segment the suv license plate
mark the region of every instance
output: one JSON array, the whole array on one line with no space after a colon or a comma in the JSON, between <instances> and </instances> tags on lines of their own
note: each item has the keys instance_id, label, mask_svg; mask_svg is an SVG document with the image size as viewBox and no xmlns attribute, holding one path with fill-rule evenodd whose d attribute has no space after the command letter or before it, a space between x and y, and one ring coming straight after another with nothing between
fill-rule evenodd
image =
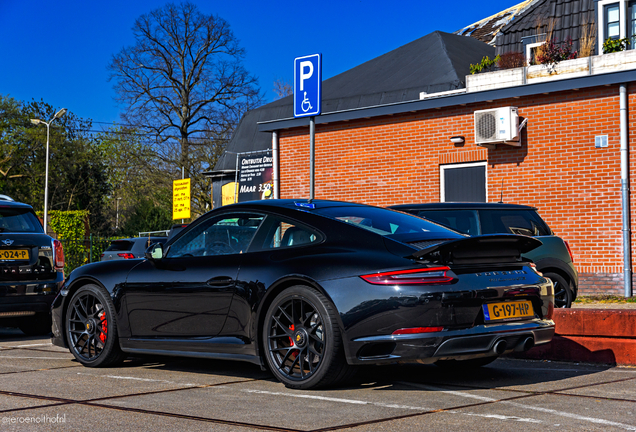
<instances>
[{"instance_id":1,"label":"suv license plate","mask_svg":"<svg viewBox=\"0 0 636 432\"><path fill-rule=\"evenodd\" d=\"M534 313L531 301L510 301L512 302L507 302L484 304L482 306L486 322L524 318L530 318L534 317Z\"/></svg>"},{"instance_id":2,"label":"suv license plate","mask_svg":"<svg viewBox=\"0 0 636 432\"><path fill-rule=\"evenodd\" d=\"M25 249L0 249L0 260L8 261L21 260L29 260L29 251Z\"/></svg>"}]
</instances>

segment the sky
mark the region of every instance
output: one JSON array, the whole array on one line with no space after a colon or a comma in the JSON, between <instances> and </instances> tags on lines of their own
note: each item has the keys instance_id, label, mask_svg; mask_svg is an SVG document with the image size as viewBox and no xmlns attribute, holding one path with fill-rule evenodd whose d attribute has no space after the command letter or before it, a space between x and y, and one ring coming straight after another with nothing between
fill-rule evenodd
<instances>
[{"instance_id":1,"label":"sky","mask_svg":"<svg viewBox=\"0 0 636 432\"><path fill-rule=\"evenodd\" d=\"M293 82L293 58L321 52L323 61L323 79L329 78L437 30L451 33L516 4L521 0L456 0L451 2L414 0L325 0L317 1L193 0L202 13L217 15L228 21L235 35L246 52L244 63L246 69L257 78L266 103L274 100L273 83L277 80ZM164 5L167 1L149 0L93 0L89 1L71 0L46 1L42 0L0 0L0 95L23 101L42 100L57 108L65 107L78 116L103 126L121 121L119 115L123 109L114 99L113 82L109 81L107 67L113 55L135 42L131 28L138 17Z\"/></svg>"}]
</instances>

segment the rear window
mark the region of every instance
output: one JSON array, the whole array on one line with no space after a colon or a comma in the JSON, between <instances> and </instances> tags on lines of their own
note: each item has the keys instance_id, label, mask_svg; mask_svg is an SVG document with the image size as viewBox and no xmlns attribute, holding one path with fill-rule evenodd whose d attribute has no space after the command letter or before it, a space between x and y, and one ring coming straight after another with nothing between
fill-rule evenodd
<instances>
[{"instance_id":1,"label":"rear window","mask_svg":"<svg viewBox=\"0 0 636 432\"><path fill-rule=\"evenodd\" d=\"M130 241L125 240L121 241L113 241L110 246L105 250L107 251L129 251L131 250L133 245L133 241Z\"/></svg>"},{"instance_id":2,"label":"rear window","mask_svg":"<svg viewBox=\"0 0 636 432\"><path fill-rule=\"evenodd\" d=\"M135 240L135 249L137 250L144 251L150 246L153 244L158 243L163 244L167 241L167 237L157 238L151 238L143 237L145 238L140 238Z\"/></svg>"},{"instance_id":3,"label":"rear window","mask_svg":"<svg viewBox=\"0 0 636 432\"><path fill-rule=\"evenodd\" d=\"M43 232L42 226L36 216L30 209L8 208L0 207L0 232L17 232L39 233Z\"/></svg>"},{"instance_id":4,"label":"rear window","mask_svg":"<svg viewBox=\"0 0 636 432\"><path fill-rule=\"evenodd\" d=\"M484 234L506 233L530 236L543 236L552 234L550 229L537 213L533 210L480 210L480 216L482 232Z\"/></svg>"},{"instance_id":5,"label":"rear window","mask_svg":"<svg viewBox=\"0 0 636 432\"><path fill-rule=\"evenodd\" d=\"M324 216L350 224L399 241L410 241L418 238L437 237L440 235L450 238L461 237L460 235L439 225L412 215L393 211L386 209L371 207L330 207L316 210L315 212Z\"/></svg>"}]
</instances>

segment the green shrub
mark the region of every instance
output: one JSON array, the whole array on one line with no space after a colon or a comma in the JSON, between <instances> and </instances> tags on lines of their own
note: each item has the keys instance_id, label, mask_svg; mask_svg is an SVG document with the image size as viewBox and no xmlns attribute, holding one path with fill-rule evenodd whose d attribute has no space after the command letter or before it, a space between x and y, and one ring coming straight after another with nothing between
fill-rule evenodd
<instances>
[{"instance_id":1,"label":"green shrub","mask_svg":"<svg viewBox=\"0 0 636 432\"><path fill-rule=\"evenodd\" d=\"M488 55L482 58L481 63L475 64L470 64L470 74L474 74L482 72L487 72L492 70L500 59L499 54L494 59L490 59Z\"/></svg>"},{"instance_id":2,"label":"green shrub","mask_svg":"<svg viewBox=\"0 0 636 432\"><path fill-rule=\"evenodd\" d=\"M630 43L629 38L617 39L607 38L603 44L603 53L605 54L623 51L627 49L627 47Z\"/></svg>"}]
</instances>

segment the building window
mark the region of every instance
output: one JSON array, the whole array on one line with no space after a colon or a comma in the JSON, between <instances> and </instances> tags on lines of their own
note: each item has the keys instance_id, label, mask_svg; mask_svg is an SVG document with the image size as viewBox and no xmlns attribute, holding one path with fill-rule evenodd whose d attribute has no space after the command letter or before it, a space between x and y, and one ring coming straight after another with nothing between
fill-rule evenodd
<instances>
[{"instance_id":1,"label":"building window","mask_svg":"<svg viewBox=\"0 0 636 432\"><path fill-rule=\"evenodd\" d=\"M628 5L628 29L627 36L630 40L630 44L628 45L628 49L636 49L636 41L634 38L636 35L636 1L630 1Z\"/></svg>"},{"instance_id":2,"label":"building window","mask_svg":"<svg viewBox=\"0 0 636 432\"><path fill-rule=\"evenodd\" d=\"M445 165L440 166L440 202L487 202L487 179L486 174L487 162L476 162L472 163Z\"/></svg>"},{"instance_id":3,"label":"building window","mask_svg":"<svg viewBox=\"0 0 636 432\"><path fill-rule=\"evenodd\" d=\"M536 54L538 47L545 44L545 42L536 42L538 43L534 43L526 45L526 50L525 55L526 63L527 65L531 65L536 64Z\"/></svg>"},{"instance_id":4,"label":"building window","mask_svg":"<svg viewBox=\"0 0 636 432\"><path fill-rule=\"evenodd\" d=\"M609 38L617 40L618 39L630 38L630 44L627 45L627 49L632 49L636 48L636 43L631 42L631 38L636 34L636 0L598 0L597 7L598 38L597 40L598 54L603 54L603 43Z\"/></svg>"},{"instance_id":5,"label":"building window","mask_svg":"<svg viewBox=\"0 0 636 432\"><path fill-rule=\"evenodd\" d=\"M536 35L524 37L521 39L523 47L523 52L525 56L526 64L529 65L536 64L536 54L537 48L546 43L547 35L546 33Z\"/></svg>"},{"instance_id":6,"label":"building window","mask_svg":"<svg viewBox=\"0 0 636 432\"><path fill-rule=\"evenodd\" d=\"M620 22L619 5L617 2L616 4L608 5L604 7L604 17L605 35L605 39L609 38L614 39L620 39Z\"/></svg>"}]
</instances>

